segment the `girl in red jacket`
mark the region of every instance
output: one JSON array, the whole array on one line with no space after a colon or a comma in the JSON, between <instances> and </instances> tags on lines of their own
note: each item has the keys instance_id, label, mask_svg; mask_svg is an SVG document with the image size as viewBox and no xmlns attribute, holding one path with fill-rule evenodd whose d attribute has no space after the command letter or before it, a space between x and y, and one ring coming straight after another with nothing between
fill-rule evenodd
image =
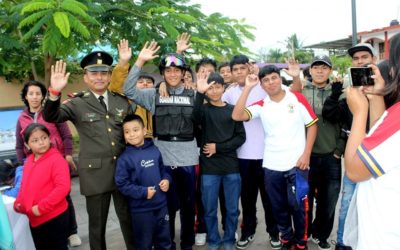
<instances>
[{"instance_id":1,"label":"girl in red jacket","mask_svg":"<svg viewBox=\"0 0 400 250\"><path fill-rule=\"evenodd\" d=\"M58 150L51 147L49 130L43 124L33 123L24 130L24 138L25 146L32 152L26 160L24 167L21 188L14 204L14 208L17 212L26 214L29 218L32 236L37 250L44 249L52 249L67 250L68 225L68 214L66 197L70 190L70 180L67 161L63 157Z\"/></svg>"}]
</instances>

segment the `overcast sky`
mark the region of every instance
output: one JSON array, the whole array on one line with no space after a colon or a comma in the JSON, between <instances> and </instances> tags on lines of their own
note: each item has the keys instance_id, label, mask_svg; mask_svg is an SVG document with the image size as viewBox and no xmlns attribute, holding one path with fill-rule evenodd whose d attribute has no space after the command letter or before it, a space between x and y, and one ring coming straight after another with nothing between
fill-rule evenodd
<instances>
[{"instance_id":1,"label":"overcast sky","mask_svg":"<svg viewBox=\"0 0 400 250\"><path fill-rule=\"evenodd\" d=\"M257 27L253 33L256 37L256 41L247 43L251 50L255 52L262 47L270 48L283 47L281 42L285 40L290 34L296 33L299 39L303 41L303 45L310 45L324 41L328 41L345 38L352 34L351 4L351 0L268 0L192 0L192 3L196 3L201 4L203 12L207 14L218 12L235 19L245 18L247 23ZM367 31L378 28L389 26L391 20L396 19L400 19L399 12L400 4L400 0L356 0L357 16L357 31Z\"/></svg>"}]
</instances>

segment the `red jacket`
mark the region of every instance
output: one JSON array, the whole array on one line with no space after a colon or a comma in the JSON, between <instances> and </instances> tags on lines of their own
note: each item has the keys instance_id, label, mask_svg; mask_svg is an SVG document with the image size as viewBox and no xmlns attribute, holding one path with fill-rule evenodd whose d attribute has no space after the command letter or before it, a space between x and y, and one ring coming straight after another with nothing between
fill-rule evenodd
<instances>
[{"instance_id":1,"label":"red jacket","mask_svg":"<svg viewBox=\"0 0 400 250\"><path fill-rule=\"evenodd\" d=\"M55 148L51 148L36 161L35 162L33 154L29 155L24 166L21 186L20 191L14 203L14 209L18 212L26 214L28 217L32 227L36 227L48 221L66 211L68 205L66 199L66 197L70 191L70 178L68 164L61 154ZM40 216L35 216L32 212L32 208L34 205L38 205Z\"/></svg>"}]
</instances>

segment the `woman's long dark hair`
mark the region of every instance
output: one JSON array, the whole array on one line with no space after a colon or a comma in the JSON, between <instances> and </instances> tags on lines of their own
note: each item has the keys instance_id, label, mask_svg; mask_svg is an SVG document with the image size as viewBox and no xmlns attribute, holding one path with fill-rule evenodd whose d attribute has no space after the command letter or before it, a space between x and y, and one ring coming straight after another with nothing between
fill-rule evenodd
<instances>
[{"instance_id":1,"label":"woman's long dark hair","mask_svg":"<svg viewBox=\"0 0 400 250\"><path fill-rule=\"evenodd\" d=\"M390 41L389 60L389 76L390 83L386 85L384 93L397 102L399 101L400 79L400 33L399 33L392 37Z\"/></svg>"}]
</instances>

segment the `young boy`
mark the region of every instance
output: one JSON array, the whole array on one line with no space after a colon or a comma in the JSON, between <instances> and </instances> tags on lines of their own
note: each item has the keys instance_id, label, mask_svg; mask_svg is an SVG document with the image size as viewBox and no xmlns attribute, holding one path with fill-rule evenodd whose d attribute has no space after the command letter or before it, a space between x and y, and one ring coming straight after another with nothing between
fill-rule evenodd
<instances>
[{"instance_id":1,"label":"young boy","mask_svg":"<svg viewBox=\"0 0 400 250\"><path fill-rule=\"evenodd\" d=\"M259 73L259 77L253 74L247 76L243 91L233 111L232 118L238 121L246 121L260 117L265 133L265 144L263 162L265 186L271 201L273 214L277 222L282 244L282 249L306 249L307 239L307 202L306 191L298 189L300 184L308 185L304 179L302 183L297 181L297 177L303 177L307 175L311 151L317 132L316 120L318 120L304 96L298 93L290 91L287 87L282 85L282 80L279 69L274 66L264 66ZM260 80L261 86L267 93L266 98L246 108L246 101L252 88L257 85ZM291 227L293 218L294 229ZM307 130L307 136L305 132L305 126Z\"/></svg>"},{"instance_id":2,"label":"young boy","mask_svg":"<svg viewBox=\"0 0 400 250\"><path fill-rule=\"evenodd\" d=\"M233 106L222 101L221 98L224 92L224 80L218 73L212 73L209 77L207 82L206 77L199 75L197 83L197 93L195 102L195 106L193 114L194 122L201 125L202 129L202 135L200 161L201 167L201 185L202 199L205 213L204 217L208 235L208 249L212 250L217 249L223 245L225 250L231 250L235 249L235 233L238 221L238 207L241 183L239 171L239 162L237 158L236 149L240 147L245 141L246 137L244 127L242 122L236 122L231 119ZM219 190L222 182L224 192L226 212L224 235L222 239L219 234L217 212ZM204 104L205 94L208 98L208 102Z\"/></svg>"},{"instance_id":3,"label":"young boy","mask_svg":"<svg viewBox=\"0 0 400 250\"><path fill-rule=\"evenodd\" d=\"M169 218L168 214L166 193L168 190L171 177L167 173L162 160L161 153L151 140L145 140L146 130L142 119L138 115L132 114L126 116L123 122L123 133L127 146L125 150L118 159L115 177L115 181L118 188L128 199L132 218L134 236L137 250L151 250L153 246L157 249L169 250L171 247L171 242L169 228Z\"/></svg>"}]
</instances>

